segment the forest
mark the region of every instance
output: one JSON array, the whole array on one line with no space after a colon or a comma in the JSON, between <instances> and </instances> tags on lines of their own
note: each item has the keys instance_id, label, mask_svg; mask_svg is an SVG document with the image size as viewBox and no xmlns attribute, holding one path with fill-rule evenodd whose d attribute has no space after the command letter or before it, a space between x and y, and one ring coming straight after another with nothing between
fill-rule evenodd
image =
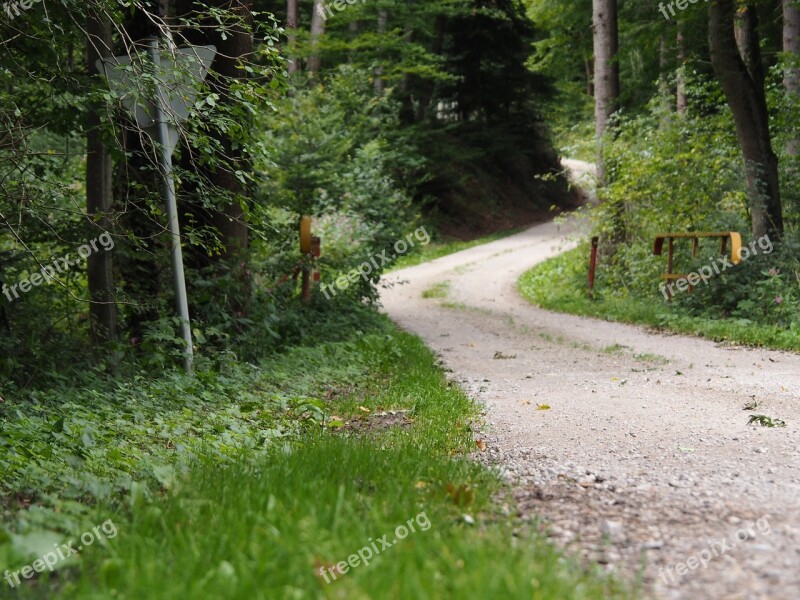
<instances>
[{"instance_id":1,"label":"forest","mask_svg":"<svg viewBox=\"0 0 800 600\"><path fill-rule=\"evenodd\" d=\"M487 410L464 382L490 380L460 372L428 337L442 309L454 314L453 340L489 309L472 306L455 280L475 267L465 261L417 292L415 275L491 244L508 254L531 226L558 226L559 252L530 261L513 283L527 306L601 320L745 349L800 351L800 5L796 0L651 1L576 0L3 0L0 9L0 574L0 598L450 598L647 598L656 575L634 578L592 555L552 545L503 473L509 464L485 464ZM693 275L673 277L673 259L653 250L656 237L710 234L675 242L675 268ZM403 528L389 559L367 542ZM487 376L517 355L487 347ZM525 326L537 343L556 343L561 333ZM602 361L628 348L613 338L598 352ZM742 250L719 256L719 236L733 244L739 233ZM778 414L754 421L782 429ZM84 551L66 550L65 540L83 540ZM532 402L543 418L554 402ZM576 180L572 162L594 175Z\"/></svg>"}]
</instances>

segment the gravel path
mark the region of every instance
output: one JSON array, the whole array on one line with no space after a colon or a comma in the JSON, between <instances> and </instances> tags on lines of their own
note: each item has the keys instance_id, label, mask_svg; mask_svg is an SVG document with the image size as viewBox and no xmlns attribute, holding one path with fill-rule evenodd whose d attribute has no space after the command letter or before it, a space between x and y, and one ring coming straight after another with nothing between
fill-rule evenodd
<instances>
[{"instance_id":1,"label":"gravel path","mask_svg":"<svg viewBox=\"0 0 800 600\"><path fill-rule=\"evenodd\" d=\"M724 346L700 339L651 333L642 328L553 313L530 306L516 293L516 279L533 265L569 247L577 226L541 225L514 236L390 274L381 298L387 313L404 328L421 336L441 357L465 390L486 405L486 450L479 459L502 468L513 485L523 518L542 518L558 543L642 585L646 596L655 598L799 600L800 590L800 355ZM757 412L784 419L788 427L772 429L747 425L749 413L742 408L754 399L762 403ZM447 297L423 299L423 292L448 281Z\"/></svg>"}]
</instances>

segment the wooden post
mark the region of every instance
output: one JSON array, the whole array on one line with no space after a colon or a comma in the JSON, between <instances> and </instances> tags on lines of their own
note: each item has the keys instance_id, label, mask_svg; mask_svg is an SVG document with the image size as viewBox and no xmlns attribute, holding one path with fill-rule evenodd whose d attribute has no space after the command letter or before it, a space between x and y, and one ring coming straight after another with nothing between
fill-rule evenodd
<instances>
[{"instance_id":1,"label":"wooden post","mask_svg":"<svg viewBox=\"0 0 800 600\"><path fill-rule=\"evenodd\" d=\"M319 259L321 255L321 239L318 237L312 237L312 255L315 259ZM313 270L312 285L319 283L321 279L320 271L316 264Z\"/></svg>"},{"instance_id":2,"label":"wooden post","mask_svg":"<svg viewBox=\"0 0 800 600\"><path fill-rule=\"evenodd\" d=\"M590 270L589 268L589 287L590 297L593 293L593 290L595 282L596 271L598 251L599 239L598 237L593 237L591 241Z\"/></svg>"}]
</instances>

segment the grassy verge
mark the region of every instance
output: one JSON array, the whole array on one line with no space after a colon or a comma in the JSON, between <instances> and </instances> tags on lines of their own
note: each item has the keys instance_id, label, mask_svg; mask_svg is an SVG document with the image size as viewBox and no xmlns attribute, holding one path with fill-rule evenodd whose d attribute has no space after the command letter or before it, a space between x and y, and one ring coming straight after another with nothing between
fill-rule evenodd
<instances>
[{"instance_id":1,"label":"grassy verge","mask_svg":"<svg viewBox=\"0 0 800 600\"><path fill-rule=\"evenodd\" d=\"M51 576L40 574L29 584L0 596L14 598L165 598L229 599L294 598L625 598L619 585L559 554L526 526L504 515L500 506L503 488L495 474L465 458L475 445L472 424L477 408L461 391L448 383L430 351L416 338L390 329L349 342L321 345L272 368L283 377L300 358L319 373L313 386L304 385L304 394L317 393L292 413L303 433L270 441L261 451L247 444L222 454L211 446L180 467L151 495L131 493L123 503L110 498L99 500L81 519L82 530L70 529L73 540L91 524L113 521L118 534L83 550L72 564L65 563ZM35 554L29 553L4 564L0 552L0 569L19 568ZM224 404L250 411L231 393ZM260 385L275 395L265 372Z\"/></svg>"},{"instance_id":2,"label":"grassy verge","mask_svg":"<svg viewBox=\"0 0 800 600\"><path fill-rule=\"evenodd\" d=\"M645 325L672 332L703 337L716 341L794 351L800 351L800 337L798 330L757 323L749 320L718 318L694 315L677 303L670 306L660 297L640 298L617 289L610 293L604 292L603 285L599 286L594 299L588 297L586 279L588 250L581 247L541 263L523 275L518 282L518 289L523 296L536 305L550 310L614 321Z\"/></svg>"},{"instance_id":3,"label":"grassy verge","mask_svg":"<svg viewBox=\"0 0 800 600\"><path fill-rule=\"evenodd\" d=\"M390 272L404 268L413 266L484 244L511 236L524 230L526 228L518 228L492 234L473 240L467 241L448 241L432 242L425 246L421 246L412 253L400 257L386 272Z\"/></svg>"}]
</instances>

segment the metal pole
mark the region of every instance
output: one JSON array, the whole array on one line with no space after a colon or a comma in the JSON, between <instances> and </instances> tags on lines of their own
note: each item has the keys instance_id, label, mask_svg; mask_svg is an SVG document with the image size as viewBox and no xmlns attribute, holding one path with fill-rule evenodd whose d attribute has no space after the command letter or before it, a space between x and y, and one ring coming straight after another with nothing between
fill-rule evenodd
<instances>
[{"instance_id":1,"label":"metal pole","mask_svg":"<svg viewBox=\"0 0 800 600\"><path fill-rule=\"evenodd\" d=\"M166 121L161 90L157 82L155 92L155 113L158 141L162 148L163 194L167 212L168 224L171 241L171 254L174 278L174 287L178 311L181 322L181 335L186 345L184 361L185 370L190 375L193 370L193 348L191 326L185 280L178 215L175 191L168 125ZM157 38L149 41L151 58L158 72L160 66L160 59Z\"/></svg>"}]
</instances>

